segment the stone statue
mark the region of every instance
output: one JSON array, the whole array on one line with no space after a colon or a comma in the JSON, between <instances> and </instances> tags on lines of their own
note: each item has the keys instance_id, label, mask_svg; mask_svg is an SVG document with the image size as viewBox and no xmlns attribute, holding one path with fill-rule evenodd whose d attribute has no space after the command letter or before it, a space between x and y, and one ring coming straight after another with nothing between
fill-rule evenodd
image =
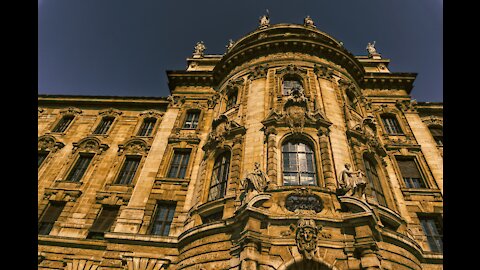
<instances>
[{"instance_id":1,"label":"stone statue","mask_svg":"<svg viewBox=\"0 0 480 270\"><path fill-rule=\"evenodd\" d=\"M268 13L267 11L267 15L265 15L261 16L259 20L260 26L260 28L268 27L269 25L269 18Z\"/></svg>"},{"instance_id":2,"label":"stone statue","mask_svg":"<svg viewBox=\"0 0 480 270\"><path fill-rule=\"evenodd\" d=\"M206 48L203 42L204 41L199 41L201 42L197 42L196 47L195 45L194 55L199 56L203 56L204 52Z\"/></svg>"},{"instance_id":3,"label":"stone statue","mask_svg":"<svg viewBox=\"0 0 480 270\"><path fill-rule=\"evenodd\" d=\"M261 192L265 191L266 187L268 186L269 182L268 176L260 169L260 164L257 162L255 162L255 169L244 178L243 181L242 185L245 191L248 192L251 190L256 190L257 192Z\"/></svg>"},{"instance_id":4,"label":"stone statue","mask_svg":"<svg viewBox=\"0 0 480 270\"><path fill-rule=\"evenodd\" d=\"M304 17L304 26L310 27L314 27L315 28L314 22L313 21L309 15L307 15L305 19Z\"/></svg>"},{"instance_id":5,"label":"stone statue","mask_svg":"<svg viewBox=\"0 0 480 270\"><path fill-rule=\"evenodd\" d=\"M370 55L377 54L378 54L374 46L375 46L375 42L377 41L374 41L373 44L369 42L370 43L368 43L366 48L368 52Z\"/></svg>"},{"instance_id":6,"label":"stone statue","mask_svg":"<svg viewBox=\"0 0 480 270\"><path fill-rule=\"evenodd\" d=\"M346 194L344 195L354 196L361 198L363 197L365 188L366 187L365 174L360 170L356 171L352 171L350 163L346 163L344 169L340 172L339 179L340 189Z\"/></svg>"}]
</instances>

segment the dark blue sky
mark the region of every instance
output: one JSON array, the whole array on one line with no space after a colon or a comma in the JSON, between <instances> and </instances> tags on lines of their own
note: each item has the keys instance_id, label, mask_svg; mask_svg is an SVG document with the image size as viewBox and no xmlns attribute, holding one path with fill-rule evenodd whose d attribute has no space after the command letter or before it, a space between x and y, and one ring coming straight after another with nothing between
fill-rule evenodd
<instances>
[{"instance_id":1,"label":"dark blue sky","mask_svg":"<svg viewBox=\"0 0 480 270\"><path fill-rule=\"evenodd\" d=\"M367 43L375 40L377 50L385 58L392 59L389 67L392 72L414 72L418 73L411 96L419 101L443 101L443 0L403 0L393 1L377 0L295 1L275 0L210 1L110 0L38 0L38 90L39 94L142 96L167 96L169 92L165 70L185 70L186 58L191 56L195 43L201 40L205 42L207 54L223 54L229 38L236 40L258 27L258 18L268 9L271 23L302 23L305 16L310 15L319 29L344 42L344 46L355 55L366 55L365 47Z\"/></svg>"}]
</instances>

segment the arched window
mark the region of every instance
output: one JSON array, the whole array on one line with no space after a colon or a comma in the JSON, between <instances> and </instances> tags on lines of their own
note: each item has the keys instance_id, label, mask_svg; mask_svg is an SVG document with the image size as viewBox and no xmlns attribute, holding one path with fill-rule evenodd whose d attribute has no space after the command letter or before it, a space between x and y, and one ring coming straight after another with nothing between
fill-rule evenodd
<instances>
[{"instance_id":1,"label":"arched window","mask_svg":"<svg viewBox=\"0 0 480 270\"><path fill-rule=\"evenodd\" d=\"M284 185L316 185L316 174L314 153L309 145L302 141L295 140L285 142L282 146L283 168L283 179Z\"/></svg>"},{"instance_id":2,"label":"arched window","mask_svg":"<svg viewBox=\"0 0 480 270\"><path fill-rule=\"evenodd\" d=\"M369 188L370 186L371 193L370 195L374 197L378 202L381 205L387 207L385 196L382 189L379 176L378 175L375 164L370 158L364 155L363 159L366 171L368 182Z\"/></svg>"},{"instance_id":3,"label":"arched window","mask_svg":"<svg viewBox=\"0 0 480 270\"><path fill-rule=\"evenodd\" d=\"M283 95L290 95L290 92L295 88L299 88L302 92L303 90L303 84L302 84L300 79L294 76L286 76L283 81L282 86L282 91Z\"/></svg>"},{"instance_id":4,"label":"arched window","mask_svg":"<svg viewBox=\"0 0 480 270\"><path fill-rule=\"evenodd\" d=\"M236 89L235 91L233 91L229 94L227 99L226 110L228 110L235 106L237 104L237 100L238 92Z\"/></svg>"},{"instance_id":5,"label":"arched window","mask_svg":"<svg viewBox=\"0 0 480 270\"><path fill-rule=\"evenodd\" d=\"M226 151L218 156L215 161L209 190L208 201L216 200L224 197L225 196L228 177L229 176L230 156L230 151Z\"/></svg>"}]
</instances>

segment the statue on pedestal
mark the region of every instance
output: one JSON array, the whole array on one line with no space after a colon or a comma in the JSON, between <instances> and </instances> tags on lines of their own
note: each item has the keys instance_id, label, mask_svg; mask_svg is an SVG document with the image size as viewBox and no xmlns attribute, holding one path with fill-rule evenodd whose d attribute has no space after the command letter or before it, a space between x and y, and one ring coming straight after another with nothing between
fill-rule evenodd
<instances>
[{"instance_id":1,"label":"statue on pedestal","mask_svg":"<svg viewBox=\"0 0 480 270\"><path fill-rule=\"evenodd\" d=\"M373 44L369 42L370 43L368 43L366 48L369 54L369 55L378 54L375 47L374 48L376 41L374 41Z\"/></svg>"},{"instance_id":2,"label":"statue on pedestal","mask_svg":"<svg viewBox=\"0 0 480 270\"><path fill-rule=\"evenodd\" d=\"M204 41L199 41L201 42L197 42L196 46L195 46L193 55L197 57L203 57L204 53L204 52L206 48L203 42Z\"/></svg>"},{"instance_id":3,"label":"statue on pedestal","mask_svg":"<svg viewBox=\"0 0 480 270\"><path fill-rule=\"evenodd\" d=\"M260 26L258 27L262 28L265 28L269 26L269 22L270 22L268 13L268 9L267 11L267 15L264 15L260 17L259 22Z\"/></svg>"},{"instance_id":4,"label":"statue on pedestal","mask_svg":"<svg viewBox=\"0 0 480 270\"><path fill-rule=\"evenodd\" d=\"M313 21L309 15L307 15L305 19L304 17L304 26L316 28L316 26L315 26Z\"/></svg>"},{"instance_id":5,"label":"statue on pedestal","mask_svg":"<svg viewBox=\"0 0 480 270\"><path fill-rule=\"evenodd\" d=\"M244 192L242 201L246 201L246 197L251 198L257 194L265 191L270 181L267 176L260 168L260 164L257 162L255 162L255 168L252 172L247 174L245 178L241 180L241 184L243 188Z\"/></svg>"}]
</instances>

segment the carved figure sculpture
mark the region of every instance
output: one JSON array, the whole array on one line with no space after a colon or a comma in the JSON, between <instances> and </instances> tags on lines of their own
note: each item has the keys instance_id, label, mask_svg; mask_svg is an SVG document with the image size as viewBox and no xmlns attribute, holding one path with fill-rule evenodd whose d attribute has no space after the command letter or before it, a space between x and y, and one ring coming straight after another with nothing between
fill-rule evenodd
<instances>
[{"instance_id":1,"label":"carved figure sculpture","mask_svg":"<svg viewBox=\"0 0 480 270\"><path fill-rule=\"evenodd\" d=\"M234 45L236 43L231 39L229 39L229 42L226 46L227 53Z\"/></svg>"},{"instance_id":2,"label":"carved figure sculpture","mask_svg":"<svg viewBox=\"0 0 480 270\"><path fill-rule=\"evenodd\" d=\"M352 171L350 163L346 163L344 169L340 172L339 179L340 189L346 194L348 193L349 196L356 196L360 198L364 197L363 196L364 192L366 186L365 175L361 170L356 171Z\"/></svg>"},{"instance_id":3,"label":"carved figure sculpture","mask_svg":"<svg viewBox=\"0 0 480 270\"><path fill-rule=\"evenodd\" d=\"M307 260L311 260L315 256L315 252L317 247L317 242L318 234L322 227L317 227L314 220L310 219L300 219L297 224L296 232L295 236L296 242L298 249L303 255Z\"/></svg>"},{"instance_id":4,"label":"carved figure sculpture","mask_svg":"<svg viewBox=\"0 0 480 270\"><path fill-rule=\"evenodd\" d=\"M243 194L241 194L241 199L242 203L248 200L257 194L265 191L270 181L267 176L260 168L260 164L257 162L255 162L255 168L252 172L247 174L245 178L241 180L241 184L244 190Z\"/></svg>"},{"instance_id":5,"label":"carved figure sculpture","mask_svg":"<svg viewBox=\"0 0 480 270\"><path fill-rule=\"evenodd\" d=\"M206 48L206 47L203 42L204 41L200 41L199 43L198 41L195 47L194 54L195 55L203 56L204 52Z\"/></svg>"},{"instance_id":6,"label":"carved figure sculpture","mask_svg":"<svg viewBox=\"0 0 480 270\"><path fill-rule=\"evenodd\" d=\"M369 54L377 54L377 52L374 46L375 46L375 42L377 41L374 41L373 44L369 42L370 43L368 43L366 48Z\"/></svg>"}]
</instances>

